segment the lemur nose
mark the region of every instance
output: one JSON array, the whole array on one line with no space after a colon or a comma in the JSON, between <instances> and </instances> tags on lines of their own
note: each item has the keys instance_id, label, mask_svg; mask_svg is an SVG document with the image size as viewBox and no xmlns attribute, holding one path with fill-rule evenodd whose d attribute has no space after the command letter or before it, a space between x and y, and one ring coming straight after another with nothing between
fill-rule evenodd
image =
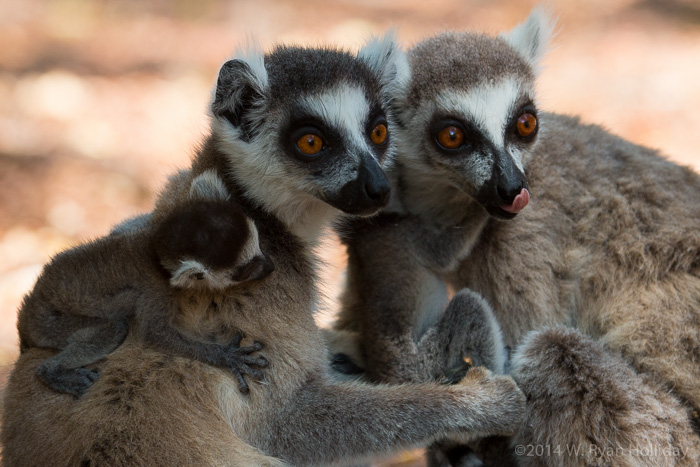
<instances>
[{"instance_id":1,"label":"lemur nose","mask_svg":"<svg viewBox=\"0 0 700 467\"><path fill-rule=\"evenodd\" d=\"M522 191L524 187L524 183L521 181L518 185L515 184L511 186L507 187L498 186L497 191L500 198L507 204L511 204L515 199Z\"/></svg>"},{"instance_id":2,"label":"lemur nose","mask_svg":"<svg viewBox=\"0 0 700 467\"><path fill-rule=\"evenodd\" d=\"M365 193L369 199L378 203L384 203L389 195L390 193L390 185L383 180L381 183L372 183L372 181L368 182L364 184L364 189Z\"/></svg>"}]
</instances>

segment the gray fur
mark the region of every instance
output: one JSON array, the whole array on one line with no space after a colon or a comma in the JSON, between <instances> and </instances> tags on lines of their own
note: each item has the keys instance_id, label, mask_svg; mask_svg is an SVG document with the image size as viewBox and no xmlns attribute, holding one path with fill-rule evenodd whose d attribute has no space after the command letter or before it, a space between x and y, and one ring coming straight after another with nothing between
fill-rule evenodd
<instances>
[{"instance_id":1,"label":"gray fur","mask_svg":"<svg viewBox=\"0 0 700 467\"><path fill-rule=\"evenodd\" d=\"M281 172L284 182L276 192L288 203L282 206L267 193L249 187L265 185L265 171L254 170L263 147L276 148L279 140L270 121L294 109L282 106L273 111L269 121L251 120L257 131L243 136L241 128L215 117L211 135L196 156L191 169L174 175L155 206L154 220L162 218L187 198L192 179L210 169L222 174L228 191L258 228L261 247L276 265L276 272L266 280L247 284L234 294L221 293L216 296L218 313L189 313L189 328L205 335L211 328L230 332L237 329L250 338L264 341L270 363L264 382L244 398L235 389L231 375L192 361L184 362L147 351L130 340L109 356L94 387L70 409L55 399L43 398L40 389L25 383L27 371L36 365L37 352L22 356L6 393L6 422L2 434L5 444L3 455L8 462L42 464L48 458L59 465L62 460L113 464L272 465L275 458L296 466L344 463L424 444L447 435L470 437L511 432L519 423L524 401L512 378L475 368L454 386L442 386L435 383L390 386L336 381L329 373L325 341L311 314L316 306L315 256L308 239L317 236L323 221L298 210L298 206L323 206L327 193L315 191L315 198L301 188L309 177L310 169L289 157L288 152L269 151L264 154ZM347 54L333 51L287 50L265 56L266 76L255 81L264 85L249 108L264 108L268 102L293 102L297 96L323 96L347 86L355 88L360 75L362 89L380 92L379 79ZM354 165L353 146L339 145L333 166ZM40 453L26 449L38 436L51 438L48 449ZM367 128L347 127L350 142L366 137ZM361 103L369 115L372 106L383 101L371 97ZM338 204L350 212L356 212L356 206L344 204L341 191ZM77 431L71 431L77 411L82 415ZM376 212L386 201L376 198L371 210ZM55 422L60 426L49 433L41 426ZM242 457L253 449L259 450L260 458ZM21 417L31 406L37 417ZM355 194L345 192L349 201L355 200ZM283 87L282 78L293 80Z\"/></svg>"},{"instance_id":2,"label":"gray fur","mask_svg":"<svg viewBox=\"0 0 700 467\"><path fill-rule=\"evenodd\" d=\"M247 355L263 347L257 343L249 347L240 347L241 335L224 336L226 343L196 341L187 335L188 329L172 326L183 306L178 297L195 293L207 294L214 290L239 284L251 279L253 258L247 258L243 253L256 232L249 230L246 224L231 227L228 223L246 221L235 209L226 208L237 215L212 217L211 222L192 227L181 224L192 221L182 210L171 213L158 225L128 233L116 234L81 245L57 255L44 269L34 288L25 298L18 317L18 328L23 352L33 347L56 349L59 353L45 361L37 370L38 377L53 389L79 397L97 380L98 370L82 368L98 361L116 349L126 338L132 321L136 324L135 331L148 345L214 365L230 368L239 378L242 390L248 390L242 374L260 378L263 373L251 367L268 365L263 358ZM161 230L179 229L186 234L223 236L240 233L240 237L225 238L228 248L242 252L231 259L221 251L212 252L214 256L227 258L228 264L209 264L212 253L205 248L220 248L222 242L211 242L202 250L194 250L192 255L182 256L176 246L170 244L172 234ZM235 277L241 267L251 271L244 280L236 282ZM197 210L209 207L207 200L194 205ZM175 242L195 242L187 235ZM262 256L255 238L256 256ZM195 264L196 268L183 268L188 263Z\"/></svg>"},{"instance_id":3,"label":"gray fur","mask_svg":"<svg viewBox=\"0 0 700 467\"><path fill-rule=\"evenodd\" d=\"M439 353L430 366L413 336L417 324L430 312L435 327L442 326L444 303L436 304L437 312L423 309L425 290L421 289L427 269L435 270L452 290L471 289L490 304L507 346L514 349L523 344L526 334L544 326L567 325L605 345L608 352L622 355L624 363L597 367L596 358L586 362L601 373L601 381L592 376L585 387L599 395L611 380L621 387L632 387L641 379L671 392L663 397L655 390L639 393L641 411L656 404L692 408L700 405L700 177L690 169L669 162L653 150L631 144L594 125L584 125L576 118L537 112L540 133L518 149L532 197L530 204L512 220L502 220L468 188L473 177L467 165L448 160L437 152L427 125L444 104L439 95L446 92L475 101L489 94L471 91L517 79L521 93L534 101L534 54L522 54L533 45L511 49L506 39L454 32L424 41L409 52L412 79L397 99L401 125L397 132L400 145L391 179L398 185L399 194L385 220L397 215L404 220L349 226L343 234L349 247L349 280L338 328L360 334L359 348L370 374L379 380L423 381L439 374L435 366L448 366ZM584 435L585 424L571 424L571 430L557 432L567 419L551 412L551 403L562 398L565 404L575 400L549 383L563 368L549 367L542 360L533 363L529 387L553 387L549 392L533 392L543 399L531 403L531 420L539 441ZM634 422L640 415L628 411L624 403L614 417L599 420L601 430L625 430L617 435L642 444L654 425L637 428ZM700 458L688 415L678 421L686 426L670 444L686 450L693 463ZM413 216L435 233L419 237L400 225ZM443 247L430 264L421 259L421 245L442 243ZM450 226L468 226L463 242L451 241ZM449 344L461 348L471 334L450 330L458 337ZM546 465L560 465L561 459L533 459ZM660 420L655 437L670 431ZM486 114L493 109L488 100L482 101ZM474 122L474 115L450 115ZM523 359L519 367L530 367Z\"/></svg>"},{"instance_id":4,"label":"gray fur","mask_svg":"<svg viewBox=\"0 0 700 467\"><path fill-rule=\"evenodd\" d=\"M514 358L514 376L528 397L527 421L521 427L517 443L525 446L550 445L549 451L541 456L518 455L519 465L556 465L560 466L603 465L635 466L640 465L697 465L700 448L700 438L694 434L687 420L687 411L682 404L651 376L635 372L617 353L573 329L558 327L528 333Z\"/></svg>"},{"instance_id":5,"label":"gray fur","mask_svg":"<svg viewBox=\"0 0 700 467\"><path fill-rule=\"evenodd\" d=\"M110 230L110 235L121 235L121 234L133 232L144 229L149 223L151 217L149 213L146 213L129 218L121 222L115 226Z\"/></svg>"}]
</instances>

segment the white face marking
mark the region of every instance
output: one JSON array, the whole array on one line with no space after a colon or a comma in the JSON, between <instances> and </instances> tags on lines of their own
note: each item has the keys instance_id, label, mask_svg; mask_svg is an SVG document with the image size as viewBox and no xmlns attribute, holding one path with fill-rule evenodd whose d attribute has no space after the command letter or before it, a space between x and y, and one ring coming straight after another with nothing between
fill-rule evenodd
<instances>
[{"instance_id":1,"label":"white face marking","mask_svg":"<svg viewBox=\"0 0 700 467\"><path fill-rule=\"evenodd\" d=\"M365 136L365 124L369 115L369 104L364 93L359 87L342 84L321 94L304 98L301 102L309 111L332 126L342 130L349 136L356 147L365 149L370 152Z\"/></svg>"},{"instance_id":2,"label":"white face marking","mask_svg":"<svg viewBox=\"0 0 700 467\"><path fill-rule=\"evenodd\" d=\"M231 273L229 270L219 271L213 271L209 269L201 263L195 260L183 260L177 270L172 275L170 281L170 285L175 288L207 288L215 290L222 290L233 284L231 277Z\"/></svg>"},{"instance_id":3,"label":"white face marking","mask_svg":"<svg viewBox=\"0 0 700 467\"><path fill-rule=\"evenodd\" d=\"M236 169L232 174L247 192L283 221L291 231L313 245L317 240L323 224L329 222L341 212L321 200L317 193L342 187L347 182L356 178L359 165L359 155L364 152L374 155L365 134L370 105L361 87L342 82L321 94L300 96L298 102L305 107L310 114L338 129L346 139L342 144L353 149L347 153L356 155L358 164L346 163L337 166L334 175L320 180L312 179L305 170L286 160L288 156L280 151L277 138L267 136L256 138L249 142L241 140L238 130L234 128L225 119L214 117L212 126L213 132L219 135L220 148L229 158L231 167ZM261 135L278 135L283 129L286 116L283 110L272 113L259 114L258 110L252 110L252 118L266 121L261 131Z\"/></svg>"},{"instance_id":4,"label":"white face marking","mask_svg":"<svg viewBox=\"0 0 700 467\"><path fill-rule=\"evenodd\" d=\"M462 91L446 90L439 93L436 99L436 106L443 111L461 116L474 123L497 148L502 148L509 152L515 164L520 170L524 171L519 151L510 151L506 148L504 139L506 127L511 117L515 103L523 93L520 82L514 78L507 78L493 83L485 83L468 91ZM485 180L489 177L483 178L485 174L481 174L480 179Z\"/></svg>"}]
</instances>

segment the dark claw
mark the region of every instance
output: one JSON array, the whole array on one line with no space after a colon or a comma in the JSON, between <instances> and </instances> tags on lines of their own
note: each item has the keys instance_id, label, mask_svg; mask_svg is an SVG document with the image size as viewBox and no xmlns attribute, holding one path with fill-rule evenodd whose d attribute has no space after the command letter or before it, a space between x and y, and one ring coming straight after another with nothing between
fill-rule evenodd
<instances>
[{"instance_id":1,"label":"dark claw","mask_svg":"<svg viewBox=\"0 0 700 467\"><path fill-rule=\"evenodd\" d=\"M263 357L255 357L245 356L244 355L243 360L245 364L259 367L264 368L268 366L269 362Z\"/></svg>"},{"instance_id":2,"label":"dark claw","mask_svg":"<svg viewBox=\"0 0 700 467\"><path fill-rule=\"evenodd\" d=\"M93 370L88 370L88 371L84 376L92 383L93 383L99 379L99 374L100 376L99 370L95 369Z\"/></svg>"},{"instance_id":3,"label":"dark claw","mask_svg":"<svg viewBox=\"0 0 700 467\"><path fill-rule=\"evenodd\" d=\"M257 380L263 380L264 376L262 372L258 370L252 368L246 365L239 369L237 370L241 373L246 374L251 377Z\"/></svg>"},{"instance_id":4,"label":"dark claw","mask_svg":"<svg viewBox=\"0 0 700 467\"><path fill-rule=\"evenodd\" d=\"M243 377L242 373L237 371L234 371L239 387L239 391L243 394L248 394L249 392L249 387L247 383Z\"/></svg>"},{"instance_id":5,"label":"dark claw","mask_svg":"<svg viewBox=\"0 0 700 467\"><path fill-rule=\"evenodd\" d=\"M239 352L251 353L262 350L264 346L260 343L256 341L252 345L244 347L238 347ZM229 344L232 345L234 344Z\"/></svg>"}]
</instances>

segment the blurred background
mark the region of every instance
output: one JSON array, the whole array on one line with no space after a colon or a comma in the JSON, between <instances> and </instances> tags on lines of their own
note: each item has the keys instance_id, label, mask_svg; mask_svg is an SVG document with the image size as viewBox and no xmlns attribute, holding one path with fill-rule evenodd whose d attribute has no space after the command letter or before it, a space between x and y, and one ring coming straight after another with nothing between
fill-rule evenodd
<instances>
[{"instance_id":1,"label":"blurred background","mask_svg":"<svg viewBox=\"0 0 700 467\"><path fill-rule=\"evenodd\" d=\"M469 29L492 33L510 29L525 18L535 1L465 0L301 0L297 1L143 0L95 1L79 0L0 0L0 386L17 355L16 312L22 297L32 286L42 266L53 254L88 238L103 235L118 221L151 208L155 194L169 173L185 166L207 126L206 110L219 65L252 36L266 49L277 43L336 44L355 51L371 33L380 33L393 26L406 46L446 29ZM549 2L558 17L558 34L544 64L539 83L540 109L581 115L584 121L597 123L634 142L661 149L669 158L700 170L700 4L695 0L557 0ZM329 262L323 277L328 310L318 318L322 323L331 319L344 257L331 236L322 248ZM409 455L393 464L417 462Z\"/></svg>"}]
</instances>

